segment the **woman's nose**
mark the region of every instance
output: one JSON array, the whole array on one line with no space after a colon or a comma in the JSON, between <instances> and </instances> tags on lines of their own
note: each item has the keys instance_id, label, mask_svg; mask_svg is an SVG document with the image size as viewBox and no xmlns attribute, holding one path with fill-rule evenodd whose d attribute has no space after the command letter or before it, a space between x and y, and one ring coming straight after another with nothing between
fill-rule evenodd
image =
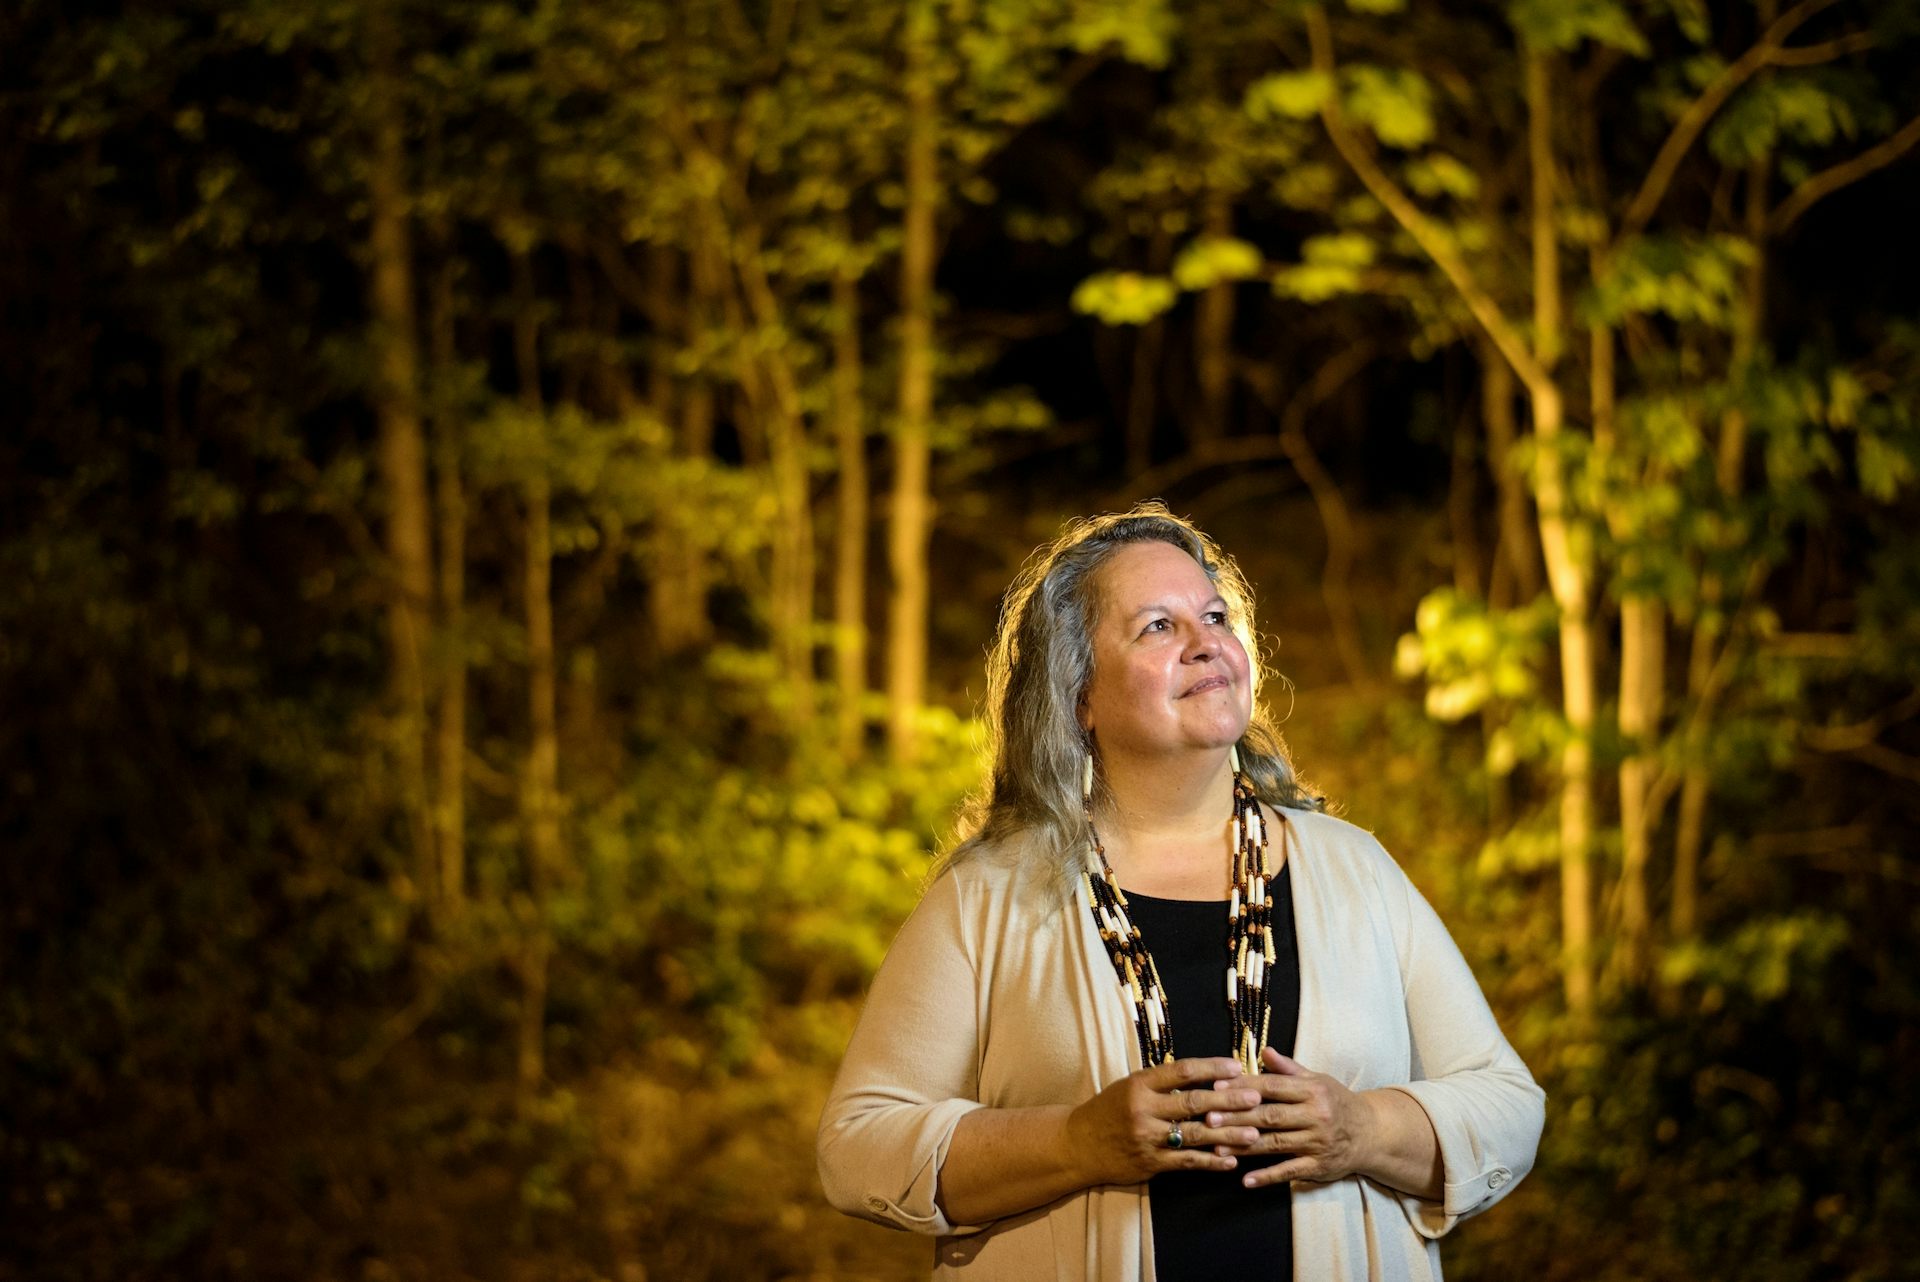
<instances>
[{"instance_id":1,"label":"woman's nose","mask_svg":"<svg viewBox=\"0 0 1920 1282\"><path fill-rule=\"evenodd\" d=\"M1194 633L1188 644L1185 658L1189 663L1204 658L1209 659L1216 658L1220 650L1220 640L1209 631L1203 629Z\"/></svg>"}]
</instances>

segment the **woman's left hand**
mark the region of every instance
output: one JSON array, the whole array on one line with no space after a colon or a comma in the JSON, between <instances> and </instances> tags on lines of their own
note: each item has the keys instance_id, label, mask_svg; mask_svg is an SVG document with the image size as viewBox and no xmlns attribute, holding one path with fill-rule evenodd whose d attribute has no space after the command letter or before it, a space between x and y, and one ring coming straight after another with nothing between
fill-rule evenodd
<instances>
[{"instance_id":1,"label":"woman's left hand","mask_svg":"<svg viewBox=\"0 0 1920 1282\"><path fill-rule=\"evenodd\" d=\"M1299 1180L1321 1183L1336 1181L1356 1171L1364 1162L1376 1120L1369 1102L1333 1077L1309 1070L1270 1047L1262 1050L1262 1063L1271 1071L1215 1083L1215 1089L1256 1089L1264 1102L1241 1112L1210 1112L1205 1119L1209 1127L1255 1126L1261 1133L1252 1145L1222 1151L1238 1155L1291 1154L1290 1160L1247 1173L1242 1180L1248 1188Z\"/></svg>"}]
</instances>

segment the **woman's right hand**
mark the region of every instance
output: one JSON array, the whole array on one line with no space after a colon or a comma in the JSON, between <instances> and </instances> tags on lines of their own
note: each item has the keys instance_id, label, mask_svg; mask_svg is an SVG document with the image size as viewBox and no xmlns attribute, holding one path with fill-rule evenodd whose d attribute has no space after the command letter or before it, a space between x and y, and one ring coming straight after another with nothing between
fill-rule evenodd
<instances>
[{"instance_id":1,"label":"woman's right hand","mask_svg":"<svg viewBox=\"0 0 1920 1282\"><path fill-rule=\"evenodd\" d=\"M1259 1104L1258 1092L1248 1088L1214 1090L1214 1081L1240 1076L1242 1066L1232 1058L1194 1058L1173 1061L1121 1077L1069 1113L1066 1127L1069 1144L1084 1171L1087 1185L1136 1183L1166 1170L1232 1170L1237 1159L1215 1149L1244 1148L1258 1140L1258 1130L1247 1126L1207 1127L1203 1120L1205 1113L1243 1111ZM1169 1132L1177 1122L1184 1141L1179 1149L1168 1147Z\"/></svg>"}]
</instances>

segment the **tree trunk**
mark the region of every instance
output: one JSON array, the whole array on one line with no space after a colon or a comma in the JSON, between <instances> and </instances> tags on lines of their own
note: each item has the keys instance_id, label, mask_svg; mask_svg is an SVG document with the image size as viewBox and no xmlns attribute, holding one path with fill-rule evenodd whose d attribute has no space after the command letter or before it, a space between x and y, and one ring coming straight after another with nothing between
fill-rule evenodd
<instances>
[{"instance_id":1,"label":"tree trunk","mask_svg":"<svg viewBox=\"0 0 1920 1282\"><path fill-rule=\"evenodd\" d=\"M1480 414L1470 406L1453 411L1454 429L1451 445L1448 502L1449 528L1455 591L1470 599L1482 598L1483 591L1477 456ZM1486 774L1488 831L1500 831L1510 822L1511 803L1508 773L1488 769ZM1492 703L1482 705L1478 717L1482 738L1483 760L1490 760L1486 750L1500 727L1501 718ZM1446 403L1451 410L1459 398L1450 392L1455 380L1449 376ZM1450 376L1457 367L1457 362L1447 363Z\"/></svg>"},{"instance_id":2,"label":"tree trunk","mask_svg":"<svg viewBox=\"0 0 1920 1282\"><path fill-rule=\"evenodd\" d=\"M907 120L901 290L899 410L889 525L890 594L887 677L887 738L894 759L908 761L917 754L916 717L925 699L928 620L928 551L931 522L929 422L933 395L933 329L932 300L938 191L935 103L930 64L934 17L923 1L910 7L905 31Z\"/></svg>"},{"instance_id":3,"label":"tree trunk","mask_svg":"<svg viewBox=\"0 0 1920 1282\"><path fill-rule=\"evenodd\" d=\"M835 678L838 744L843 757L851 762L864 749L865 727L863 705L867 691L866 566L869 517L869 485L862 400L863 362L860 338L858 278L852 267L843 266L832 279L836 319L833 378L833 396L838 473L834 589Z\"/></svg>"},{"instance_id":4,"label":"tree trunk","mask_svg":"<svg viewBox=\"0 0 1920 1282\"><path fill-rule=\"evenodd\" d=\"M427 700L424 656L428 613L434 595L425 438L419 403L419 363L406 171L404 110L399 96L397 36L390 13L377 3L367 8L365 38L370 71L368 100L372 135L369 169L372 347L375 354L379 473L385 507L385 549L395 580L387 609L388 652L399 725L395 736L397 777L408 821L415 866L412 890L433 905L439 878L426 781Z\"/></svg>"},{"instance_id":5,"label":"tree trunk","mask_svg":"<svg viewBox=\"0 0 1920 1282\"><path fill-rule=\"evenodd\" d=\"M1201 292L1196 305L1194 341L1195 367L1200 396L1199 414L1192 420L1190 449L1203 455L1226 435L1231 392L1232 340L1235 312L1235 281L1220 279ZM1232 208L1226 194L1215 192L1208 196L1205 214L1205 234L1211 237L1229 237L1233 233Z\"/></svg>"},{"instance_id":6,"label":"tree trunk","mask_svg":"<svg viewBox=\"0 0 1920 1282\"><path fill-rule=\"evenodd\" d=\"M690 533L675 516L658 521L653 537L648 578L650 644L666 655L689 648L705 615L703 586L696 595L688 581ZM671 433L681 408L672 364L679 338L674 297L679 286L678 257L666 244L650 246L644 298L652 338L647 361L646 403L648 412ZM673 454L690 458L682 433L674 432ZM690 332L698 328L691 321L696 306L689 289L684 306Z\"/></svg>"},{"instance_id":7,"label":"tree trunk","mask_svg":"<svg viewBox=\"0 0 1920 1282\"><path fill-rule=\"evenodd\" d=\"M1620 893L1622 972L1630 981L1644 980L1651 926L1651 904L1648 883L1648 866L1653 832L1659 821L1651 793L1656 770L1653 750L1664 706L1666 609L1663 602L1644 593L1626 596L1621 603L1621 657L1619 727L1628 752L1619 769L1622 840L1622 861Z\"/></svg>"},{"instance_id":8,"label":"tree trunk","mask_svg":"<svg viewBox=\"0 0 1920 1282\"><path fill-rule=\"evenodd\" d=\"M523 607L527 641L529 749L523 786L523 816L528 830L530 914L520 967L523 989L516 1048L516 1099L523 1110L536 1097L544 1070L544 1017L551 941L547 915L547 896L562 863L559 817L557 700L552 605L551 483L544 453L523 477L524 525ZM536 306L531 263L524 249L512 252L513 342L522 408L536 424L544 413L540 384Z\"/></svg>"},{"instance_id":9,"label":"tree trunk","mask_svg":"<svg viewBox=\"0 0 1920 1282\"><path fill-rule=\"evenodd\" d=\"M1166 328L1164 316L1156 316L1141 326L1135 343L1127 408L1125 444L1125 464L1129 478L1139 477L1152 466L1153 439L1161 374L1161 359ZM1171 237L1162 229L1155 232L1148 251L1147 270L1155 275L1165 273L1171 252Z\"/></svg>"},{"instance_id":10,"label":"tree trunk","mask_svg":"<svg viewBox=\"0 0 1920 1282\"><path fill-rule=\"evenodd\" d=\"M1590 574L1573 527L1557 443L1564 424L1563 398L1551 374L1560 352L1562 315L1555 203L1551 70L1547 56L1531 51L1527 56L1526 75L1529 116L1535 361L1539 370L1527 385L1537 443L1535 477L1539 526L1548 579L1558 610L1563 709L1569 731L1561 762L1560 840L1565 994L1570 1011L1580 1018L1589 1017L1594 1003L1591 856L1594 822L1592 752L1596 683L1592 628Z\"/></svg>"},{"instance_id":11,"label":"tree trunk","mask_svg":"<svg viewBox=\"0 0 1920 1282\"><path fill-rule=\"evenodd\" d=\"M1541 537L1550 585L1557 606L1563 706L1569 733L1561 758L1560 834L1565 988L1569 1009L1582 1018L1591 1013L1593 994L1593 935L1590 857L1594 824L1592 752L1596 681L1590 606L1590 571L1576 552L1555 439L1563 427L1559 388L1550 383L1530 389L1535 430L1540 442L1535 473Z\"/></svg>"},{"instance_id":12,"label":"tree trunk","mask_svg":"<svg viewBox=\"0 0 1920 1282\"><path fill-rule=\"evenodd\" d=\"M1455 423L1449 455L1450 471L1447 505L1454 588L1468 598L1482 598L1482 555L1479 525L1481 504L1478 486L1476 413L1454 409L1458 401L1455 373L1459 362L1450 360L1446 363L1448 391L1444 402Z\"/></svg>"},{"instance_id":13,"label":"tree trunk","mask_svg":"<svg viewBox=\"0 0 1920 1282\"><path fill-rule=\"evenodd\" d=\"M1337 482L1321 463L1304 430L1308 414L1346 387L1372 357L1371 347L1356 343L1333 357L1293 396L1280 416L1279 444L1307 488L1319 514L1327 542L1327 558L1321 573L1321 588L1336 649L1349 684L1365 687L1371 680L1350 587L1357 542L1350 513Z\"/></svg>"},{"instance_id":14,"label":"tree trunk","mask_svg":"<svg viewBox=\"0 0 1920 1282\"><path fill-rule=\"evenodd\" d=\"M1511 453L1517 438L1515 407L1516 381L1511 366L1492 343L1483 340L1479 345L1482 373L1482 417L1488 441L1489 469L1496 484L1499 534L1489 585L1489 603L1499 609L1535 599L1543 587L1535 516L1530 509L1525 478L1510 464Z\"/></svg>"},{"instance_id":15,"label":"tree trunk","mask_svg":"<svg viewBox=\"0 0 1920 1282\"><path fill-rule=\"evenodd\" d=\"M793 725L806 726L815 712L813 638L816 543L812 514L804 413L797 375L778 341L762 342L759 357L765 392L758 406L765 434L778 515L773 533L772 610L774 642L787 688ZM738 239L732 257L755 324L767 335L776 335L782 325L780 308L762 262L762 241L756 222L740 200Z\"/></svg>"},{"instance_id":16,"label":"tree trunk","mask_svg":"<svg viewBox=\"0 0 1920 1282\"><path fill-rule=\"evenodd\" d=\"M1699 926L1699 873L1711 779L1707 753L1705 716L1697 715L1687 748L1688 764L1682 781L1675 841L1674 877L1669 906L1670 933L1677 939L1691 938ZM1756 358L1765 318L1770 162L1764 157L1748 168L1745 200L1746 230L1754 252L1747 274L1742 307L1736 315L1729 373L1733 379L1743 378ZM1688 698L1696 707L1709 696L1708 689L1715 664L1715 633L1706 621L1725 596L1725 585L1718 574L1703 575L1700 610L1696 614L1689 648ZM1716 455L1716 485L1729 502L1742 492L1748 427L1743 411L1734 406L1723 415Z\"/></svg>"},{"instance_id":17,"label":"tree trunk","mask_svg":"<svg viewBox=\"0 0 1920 1282\"><path fill-rule=\"evenodd\" d=\"M676 257L666 246L655 249L649 286L653 299L651 319L657 337L649 399L664 421L675 424L675 454L686 460L712 461L716 394L705 371L694 371L675 389L669 370L675 339L691 348L699 343L710 320L722 276L709 246L701 242L688 251L686 283L679 309L673 306L677 282ZM707 597L712 576L708 556L678 516L662 526L651 584L655 619L662 625L657 642L668 653L703 647L713 635Z\"/></svg>"},{"instance_id":18,"label":"tree trunk","mask_svg":"<svg viewBox=\"0 0 1920 1282\"><path fill-rule=\"evenodd\" d=\"M1621 644L1617 722L1626 753L1618 769L1622 854L1618 900L1621 933L1612 973L1631 984L1645 980L1650 945L1651 909L1648 876L1652 836L1659 820L1653 793L1656 742L1664 709L1665 679L1666 608L1663 600L1634 585L1639 567L1639 554L1629 550L1623 568L1624 586L1620 610ZM1613 330L1604 324L1590 326L1592 411L1596 440L1610 444L1615 441L1616 373ZM1615 535L1625 540L1636 536L1616 520ZM1659 469L1650 467L1648 479L1657 481Z\"/></svg>"},{"instance_id":19,"label":"tree trunk","mask_svg":"<svg viewBox=\"0 0 1920 1282\"><path fill-rule=\"evenodd\" d=\"M451 916L463 908L465 883L465 778L467 670L464 604L466 525L466 498L463 480L461 427L456 399L455 273L450 234L440 236L445 257L434 277L430 305L430 334L434 396L432 420L439 563L438 598L441 631L447 642L441 664L437 723L435 727L436 796L434 810L442 902Z\"/></svg>"}]
</instances>

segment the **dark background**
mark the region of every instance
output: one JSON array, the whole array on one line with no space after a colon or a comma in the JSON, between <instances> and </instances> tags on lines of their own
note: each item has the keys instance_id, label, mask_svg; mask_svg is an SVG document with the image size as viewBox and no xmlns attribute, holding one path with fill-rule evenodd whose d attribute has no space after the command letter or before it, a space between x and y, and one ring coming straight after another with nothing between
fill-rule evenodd
<instances>
[{"instance_id":1,"label":"dark background","mask_svg":"<svg viewBox=\"0 0 1920 1282\"><path fill-rule=\"evenodd\" d=\"M1452 1277L1897 1278L1916 1273L1914 892L1920 564L1911 535L1920 452L1916 13L1902 2L1529 5L925 2L26 4L0 21L0 1279L912 1277L931 1248L833 1214L812 1177L812 1126L866 983L980 775L982 653L1013 570L1067 518L1158 497L1211 532L1248 570L1296 764L1344 816L1377 833L1441 911L1550 1100L1546 1138L1529 1181L1444 1244ZM1308 82L1320 23L1341 66L1328 97ZM1406 192L1426 235L1379 197Z\"/></svg>"}]
</instances>

